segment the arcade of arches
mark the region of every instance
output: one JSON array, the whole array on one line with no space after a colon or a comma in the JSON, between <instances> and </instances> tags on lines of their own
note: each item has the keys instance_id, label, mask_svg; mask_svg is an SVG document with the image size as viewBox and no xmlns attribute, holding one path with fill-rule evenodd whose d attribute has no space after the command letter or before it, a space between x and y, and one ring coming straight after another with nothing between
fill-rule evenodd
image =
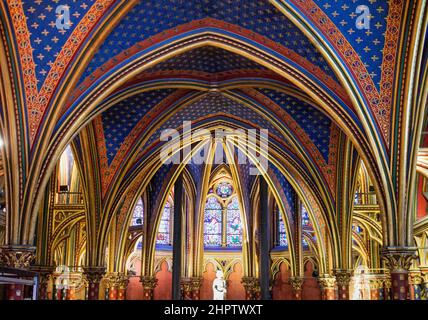
<instances>
[{"instance_id":1,"label":"arcade of arches","mask_svg":"<svg viewBox=\"0 0 428 320\"><path fill-rule=\"evenodd\" d=\"M75 0L9 0L0 2L0 136L0 299L106 300L171 299L213 299L212 284L218 270L222 270L227 286L226 299L428 300L428 137L427 102L428 95L427 2L418 0L367 1L325 0Z\"/></svg>"}]
</instances>

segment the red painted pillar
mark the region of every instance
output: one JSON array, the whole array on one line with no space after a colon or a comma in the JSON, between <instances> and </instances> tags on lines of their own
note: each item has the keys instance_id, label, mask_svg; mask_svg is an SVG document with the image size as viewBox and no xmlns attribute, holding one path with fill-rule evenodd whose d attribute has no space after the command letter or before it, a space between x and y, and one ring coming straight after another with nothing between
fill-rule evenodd
<instances>
[{"instance_id":1,"label":"red painted pillar","mask_svg":"<svg viewBox=\"0 0 428 320\"><path fill-rule=\"evenodd\" d=\"M318 282L319 282L321 288L322 300L335 300L335 279L333 276L327 275L323 275L318 278Z\"/></svg>"},{"instance_id":2,"label":"red painted pillar","mask_svg":"<svg viewBox=\"0 0 428 320\"><path fill-rule=\"evenodd\" d=\"M8 284L7 287L7 299L10 300L23 300L24 298L24 285L22 284Z\"/></svg>"},{"instance_id":3,"label":"red painted pillar","mask_svg":"<svg viewBox=\"0 0 428 320\"><path fill-rule=\"evenodd\" d=\"M411 265L413 259L417 258L416 257L414 248L387 248L382 251L383 257L386 263L390 270L392 290L392 300L406 300L410 298L409 287L409 269Z\"/></svg>"},{"instance_id":4,"label":"red painted pillar","mask_svg":"<svg viewBox=\"0 0 428 320\"><path fill-rule=\"evenodd\" d=\"M190 278L185 278L181 280L182 298L184 300L191 300L193 299L192 288L192 283Z\"/></svg>"},{"instance_id":5,"label":"red painted pillar","mask_svg":"<svg viewBox=\"0 0 428 320\"><path fill-rule=\"evenodd\" d=\"M383 281L379 279L375 278L371 278L373 279L369 279L370 295L370 300L380 300L380 290L383 286Z\"/></svg>"},{"instance_id":6,"label":"red painted pillar","mask_svg":"<svg viewBox=\"0 0 428 320\"><path fill-rule=\"evenodd\" d=\"M99 300L99 293L100 283L105 273L105 267L84 267L84 276L85 276L88 283L87 292L87 296L88 300Z\"/></svg>"},{"instance_id":7,"label":"red painted pillar","mask_svg":"<svg viewBox=\"0 0 428 320\"><path fill-rule=\"evenodd\" d=\"M341 300L349 300L350 296L349 287L349 285L351 281L353 272L351 271L353 270L337 270L335 273L337 286L338 288L338 299Z\"/></svg>"},{"instance_id":8,"label":"red painted pillar","mask_svg":"<svg viewBox=\"0 0 428 320\"><path fill-rule=\"evenodd\" d=\"M158 280L155 276L141 276L140 281L142 283L144 291L144 300L153 300L154 296L154 288L157 286Z\"/></svg>"},{"instance_id":9,"label":"red painted pillar","mask_svg":"<svg viewBox=\"0 0 428 320\"><path fill-rule=\"evenodd\" d=\"M108 298L110 300L117 300L118 295L118 291L117 288L115 284L112 284L109 289L109 293Z\"/></svg>"},{"instance_id":10,"label":"red painted pillar","mask_svg":"<svg viewBox=\"0 0 428 320\"><path fill-rule=\"evenodd\" d=\"M128 278L125 274L121 273L120 273L118 274L117 275L116 280L114 284L116 289L116 300L125 300L126 298L126 290L128 282Z\"/></svg>"},{"instance_id":11,"label":"red painted pillar","mask_svg":"<svg viewBox=\"0 0 428 320\"><path fill-rule=\"evenodd\" d=\"M410 299L413 300L421 300L421 287L423 282L423 278L420 272L418 271L413 270L409 275L410 295Z\"/></svg>"}]
</instances>

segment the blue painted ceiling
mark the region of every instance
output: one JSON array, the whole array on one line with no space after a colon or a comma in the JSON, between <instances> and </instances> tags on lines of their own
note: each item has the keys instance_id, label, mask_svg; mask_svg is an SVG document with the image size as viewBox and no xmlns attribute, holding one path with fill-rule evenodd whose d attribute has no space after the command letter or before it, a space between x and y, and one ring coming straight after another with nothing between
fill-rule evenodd
<instances>
[{"instance_id":1,"label":"blue painted ceiling","mask_svg":"<svg viewBox=\"0 0 428 320\"><path fill-rule=\"evenodd\" d=\"M209 116L212 116L218 113L223 113L232 115L241 119L244 119L253 123L261 128L268 129L269 132L279 137L285 138L274 126L259 114L247 107L220 94L209 94L180 110L167 120L162 125L149 139L143 148L144 148L159 139L161 132L166 129L173 128L178 128L182 126L184 121L189 121Z\"/></svg>"},{"instance_id":2,"label":"blue painted ceiling","mask_svg":"<svg viewBox=\"0 0 428 320\"><path fill-rule=\"evenodd\" d=\"M291 184L290 184L286 178L277 167L270 162L269 163L269 168L278 182L279 182L281 188L287 200L289 206L293 214L294 214L295 210L295 202L294 204L295 191Z\"/></svg>"},{"instance_id":3,"label":"blue painted ceiling","mask_svg":"<svg viewBox=\"0 0 428 320\"><path fill-rule=\"evenodd\" d=\"M116 104L102 114L102 120L106 144L108 162L110 165L122 143L138 122L151 109L172 93L175 89L162 89L160 90L154 90L135 95Z\"/></svg>"},{"instance_id":4,"label":"blue painted ceiling","mask_svg":"<svg viewBox=\"0 0 428 320\"><path fill-rule=\"evenodd\" d=\"M365 65L375 84L379 87L379 83L381 78L381 68L385 39L386 23L389 7L388 1L384 0L315 0L317 4L329 17L353 47ZM362 12L357 11L358 6L365 6L369 9L370 23L367 30L366 28L359 29L357 25Z\"/></svg>"},{"instance_id":5,"label":"blue painted ceiling","mask_svg":"<svg viewBox=\"0 0 428 320\"><path fill-rule=\"evenodd\" d=\"M172 70L189 70L210 73L218 73L222 72L242 69L265 70L266 68L244 57L221 48L209 46L198 48L186 52L180 55L176 56L149 69L145 72L165 71Z\"/></svg>"},{"instance_id":6,"label":"blue painted ceiling","mask_svg":"<svg viewBox=\"0 0 428 320\"><path fill-rule=\"evenodd\" d=\"M298 99L279 91L264 88L258 90L290 114L290 115L308 135L314 143L323 156L326 162L328 163L330 139L332 121L325 115L312 106Z\"/></svg>"},{"instance_id":7,"label":"blue painted ceiling","mask_svg":"<svg viewBox=\"0 0 428 320\"><path fill-rule=\"evenodd\" d=\"M221 1L207 0L192 1L174 0L145 0L138 3L121 21L104 42L94 56L81 79L83 80L99 67L116 55L149 37L182 24L208 17L228 22L248 29L279 43L296 52L324 70L327 74L336 79L333 72L329 67L325 60L317 50L296 26L291 23L285 16L266 0L225 0Z\"/></svg>"},{"instance_id":8,"label":"blue painted ceiling","mask_svg":"<svg viewBox=\"0 0 428 320\"><path fill-rule=\"evenodd\" d=\"M30 39L33 52L33 56L36 66L37 85L39 90L57 56L79 22L90 8L96 2L93 0L68 0L61 3L57 0L31 0L27 1L23 1L23 9L26 16L28 28L30 33ZM64 29L59 29L56 24L57 16L56 9L60 4L69 6L70 16L70 23Z\"/></svg>"}]
</instances>

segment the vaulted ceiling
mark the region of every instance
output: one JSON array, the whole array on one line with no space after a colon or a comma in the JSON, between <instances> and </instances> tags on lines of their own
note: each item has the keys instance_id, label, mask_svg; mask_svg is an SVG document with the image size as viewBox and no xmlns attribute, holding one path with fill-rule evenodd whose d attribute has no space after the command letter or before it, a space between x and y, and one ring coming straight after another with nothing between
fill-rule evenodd
<instances>
[{"instance_id":1,"label":"vaulted ceiling","mask_svg":"<svg viewBox=\"0 0 428 320\"><path fill-rule=\"evenodd\" d=\"M399 180L409 181L406 172L413 167L412 142L401 143L402 136L417 139L409 130L414 127L419 133L424 112L419 107L426 99L419 89L425 85L426 77L421 76L416 84L410 81L414 66L426 60L424 49L410 49L423 42L426 31L421 28L425 6L416 1L365 1L362 8L356 1L336 0L283 1L279 0L198 0L192 1L170 0L121 1L107 0L69 1L70 21L62 25L64 16L57 17L58 0L1 2L1 18L3 39L1 69L6 83L2 88L2 123L15 166L8 166L9 170L17 170L19 184L8 188L16 193L19 221L33 220L37 212L38 191L43 189L52 172L52 167L67 144L74 142L76 153L91 148L94 165L98 167L105 198L113 197L109 192L124 191L134 178L152 166L146 165L162 144L159 140L161 130L167 128L181 129L184 120L193 121L196 127L209 126L214 123L237 128L268 129L274 155L284 161L275 165L278 183L288 190L279 172L296 170L285 179L306 180L314 195L328 210L332 210L337 195L336 182L340 173L344 142L347 138L366 164L388 215L387 220L394 224L399 203L406 192ZM11 114L20 130L4 125ZM419 100L409 108L403 106L413 94ZM23 238L31 238L31 231L26 231ZM392 243L398 237L390 233ZM369 19L369 27L362 24Z\"/></svg>"}]
</instances>

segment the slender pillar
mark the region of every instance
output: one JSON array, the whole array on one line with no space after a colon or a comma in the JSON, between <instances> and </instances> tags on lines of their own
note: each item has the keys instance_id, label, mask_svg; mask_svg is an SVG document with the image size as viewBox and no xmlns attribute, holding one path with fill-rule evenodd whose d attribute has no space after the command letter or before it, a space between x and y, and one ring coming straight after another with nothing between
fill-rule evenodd
<instances>
[{"instance_id":1,"label":"slender pillar","mask_svg":"<svg viewBox=\"0 0 428 320\"><path fill-rule=\"evenodd\" d=\"M199 277L193 277L192 279L191 277L192 293L192 300L200 300L200 289L202 284L203 278Z\"/></svg>"},{"instance_id":2,"label":"slender pillar","mask_svg":"<svg viewBox=\"0 0 428 320\"><path fill-rule=\"evenodd\" d=\"M183 203L183 182L182 173L180 173L174 185L174 215L173 238L173 255L172 278L172 300L181 300L181 287L180 283L181 279L182 253L182 225Z\"/></svg>"},{"instance_id":3,"label":"slender pillar","mask_svg":"<svg viewBox=\"0 0 428 320\"><path fill-rule=\"evenodd\" d=\"M261 176L259 177L260 181L260 291L262 300L271 300L270 283L270 264L271 266L270 257L270 240L271 234L270 230L271 228L270 217L268 207L268 186L264 178Z\"/></svg>"},{"instance_id":4,"label":"slender pillar","mask_svg":"<svg viewBox=\"0 0 428 320\"><path fill-rule=\"evenodd\" d=\"M352 270L336 270L335 274L336 278L336 281L338 289L338 299L341 300L349 300L350 296L349 287L352 277L352 273L353 274Z\"/></svg>"},{"instance_id":5,"label":"slender pillar","mask_svg":"<svg viewBox=\"0 0 428 320\"><path fill-rule=\"evenodd\" d=\"M181 281L182 292L183 300L193 300L192 285L192 280L189 278L183 278Z\"/></svg>"},{"instance_id":6,"label":"slender pillar","mask_svg":"<svg viewBox=\"0 0 428 320\"><path fill-rule=\"evenodd\" d=\"M422 292L421 288L423 281L421 274L418 270L414 270L409 273L410 297L410 300L421 300L421 292Z\"/></svg>"},{"instance_id":7,"label":"slender pillar","mask_svg":"<svg viewBox=\"0 0 428 320\"><path fill-rule=\"evenodd\" d=\"M154 288L157 286L158 280L155 276L141 276L140 279L141 284L142 282L144 293L144 300L153 300L154 296Z\"/></svg>"},{"instance_id":8,"label":"slender pillar","mask_svg":"<svg viewBox=\"0 0 428 320\"><path fill-rule=\"evenodd\" d=\"M335 277L328 275L321 275L323 276L319 276L318 281L321 287L322 299L323 300L335 300Z\"/></svg>"},{"instance_id":9,"label":"slender pillar","mask_svg":"<svg viewBox=\"0 0 428 320\"><path fill-rule=\"evenodd\" d=\"M390 277L386 279L384 279L384 285L383 289L384 293L384 300L391 300L392 298L392 285Z\"/></svg>"},{"instance_id":10,"label":"slender pillar","mask_svg":"<svg viewBox=\"0 0 428 320\"><path fill-rule=\"evenodd\" d=\"M421 300L428 300L428 267L420 267L421 274L422 278L421 289Z\"/></svg>"},{"instance_id":11,"label":"slender pillar","mask_svg":"<svg viewBox=\"0 0 428 320\"><path fill-rule=\"evenodd\" d=\"M53 273L55 269L54 267L50 266L38 266L40 265L31 267L31 270L38 273L38 295L37 299L40 300L47 300L48 298L48 288L49 280L53 277Z\"/></svg>"},{"instance_id":12,"label":"slender pillar","mask_svg":"<svg viewBox=\"0 0 428 320\"><path fill-rule=\"evenodd\" d=\"M253 277L242 277L241 283L243 284L245 291L246 295L245 299L248 300L257 300L258 297L260 292L260 286L259 281L257 278Z\"/></svg>"},{"instance_id":13,"label":"slender pillar","mask_svg":"<svg viewBox=\"0 0 428 320\"><path fill-rule=\"evenodd\" d=\"M104 278L107 280L106 283L106 289L105 287L106 293L106 299L111 300L117 300L117 274L113 273L109 274Z\"/></svg>"},{"instance_id":14,"label":"slender pillar","mask_svg":"<svg viewBox=\"0 0 428 320\"><path fill-rule=\"evenodd\" d=\"M382 280L375 277L369 279L370 295L370 300L381 300L380 291L383 287L383 282Z\"/></svg>"},{"instance_id":15,"label":"slender pillar","mask_svg":"<svg viewBox=\"0 0 428 320\"><path fill-rule=\"evenodd\" d=\"M406 300L410 298L409 289L409 269L411 265L412 261L416 257L414 248L387 248L382 251L383 257L386 263L390 270L392 287L392 300Z\"/></svg>"},{"instance_id":16,"label":"slender pillar","mask_svg":"<svg viewBox=\"0 0 428 320\"><path fill-rule=\"evenodd\" d=\"M117 286L117 300L125 300L126 298L126 292L127 286L129 282L128 276L124 274L120 274L118 279Z\"/></svg>"},{"instance_id":17,"label":"slender pillar","mask_svg":"<svg viewBox=\"0 0 428 320\"><path fill-rule=\"evenodd\" d=\"M99 300L99 291L100 283L105 273L106 268L104 267L100 267L97 266L93 267L84 267L84 276L85 276L88 283L88 292L87 290L88 296L88 300Z\"/></svg>"},{"instance_id":18,"label":"slender pillar","mask_svg":"<svg viewBox=\"0 0 428 320\"><path fill-rule=\"evenodd\" d=\"M293 277L289 280L292 287L293 296L294 300L302 300L302 287L304 280L304 278L302 277Z\"/></svg>"}]
</instances>

